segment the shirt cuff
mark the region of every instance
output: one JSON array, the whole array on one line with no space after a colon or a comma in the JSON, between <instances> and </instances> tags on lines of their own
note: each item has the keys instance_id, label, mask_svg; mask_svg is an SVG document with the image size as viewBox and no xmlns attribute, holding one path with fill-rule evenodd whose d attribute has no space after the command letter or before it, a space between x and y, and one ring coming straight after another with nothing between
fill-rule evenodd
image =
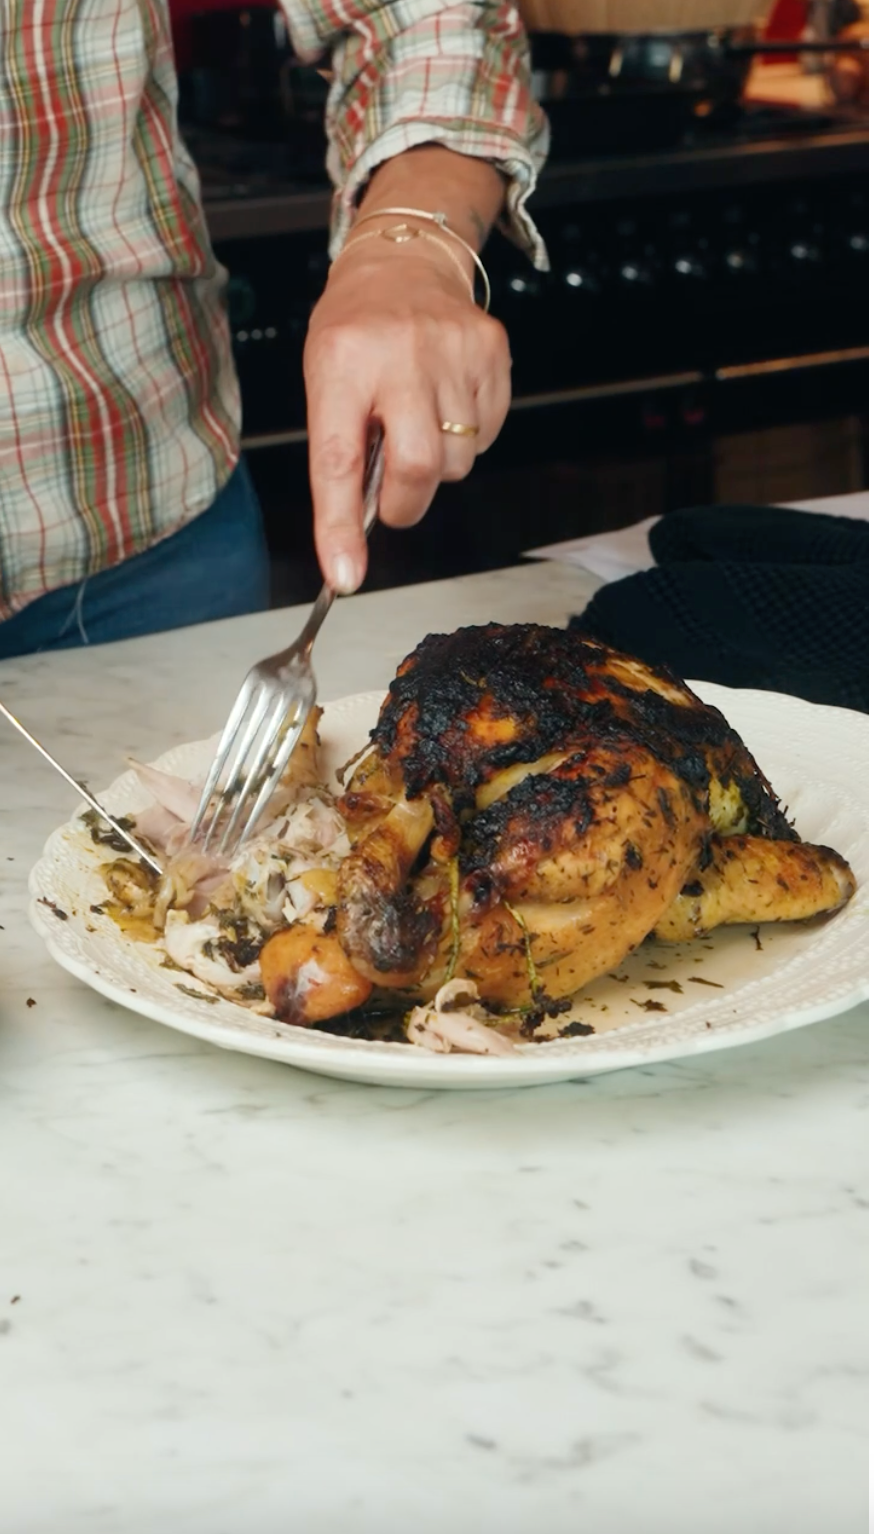
<instances>
[{"instance_id":1,"label":"shirt cuff","mask_svg":"<svg viewBox=\"0 0 874 1534\"><path fill-rule=\"evenodd\" d=\"M377 166L410 149L431 143L490 162L507 178L508 188L501 226L542 271L549 267L545 246L527 207L548 149L548 123L532 95L527 39L516 6L508 0L471 0L457 5L443 0L348 0L335 4L283 0L297 51L314 56L332 47L333 74L327 109L328 169L335 189L330 248L335 256L347 233L360 195Z\"/></svg>"}]
</instances>

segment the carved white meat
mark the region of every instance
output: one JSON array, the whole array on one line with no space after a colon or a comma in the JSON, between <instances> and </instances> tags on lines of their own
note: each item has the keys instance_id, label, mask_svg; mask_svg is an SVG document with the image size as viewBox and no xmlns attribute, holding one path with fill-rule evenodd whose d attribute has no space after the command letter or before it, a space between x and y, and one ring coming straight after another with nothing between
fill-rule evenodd
<instances>
[{"instance_id":1,"label":"carved white meat","mask_svg":"<svg viewBox=\"0 0 874 1534\"><path fill-rule=\"evenodd\" d=\"M207 916L192 923L185 912L171 910L167 913L162 942L165 950L174 963L206 984L225 992L236 990L245 985L260 982L260 971L257 959L241 970L235 970L221 956L216 947L222 936L220 924L214 916Z\"/></svg>"},{"instance_id":2,"label":"carved white meat","mask_svg":"<svg viewBox=\"0 0 874 1534\"><path fill-rule=\"evenodd\" d=\"M451 980L441 987L431 1004L414 1007L409 1016L406 1031L410 1042L433 1052L448 1053L452 1051L497 1056L514 1054L515 1046L494 1028L476 1018L469 1009L477 1004L478 996L477 987L467 980Z\"/></svg>"}]
</instances>

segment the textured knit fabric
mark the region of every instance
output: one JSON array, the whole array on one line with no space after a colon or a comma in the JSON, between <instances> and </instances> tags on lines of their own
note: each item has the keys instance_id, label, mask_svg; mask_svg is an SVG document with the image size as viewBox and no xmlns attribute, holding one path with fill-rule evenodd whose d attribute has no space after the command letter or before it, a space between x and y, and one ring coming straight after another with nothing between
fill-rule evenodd
<instances>
[{"instance_id":1,"label":"textured knit fabric","mask_svg":"<svg viewBox=\"0 0 874 1534\"><path fill-rule=\"evenodd\" d=\"M665 663L684 676L735 686L790 693L815 702L868 711L868 523L783 509L738 506L695 510L671 514L654 525L649 542L658 567L600 588L586 610L570 625L651 662Z\"/></svg>"},{"instance_id":2,"label":"textured knit fabric","mask_svg":"<svg viewBox=\"0 0 874 1534\"><path fill-rule=\"evenodd\" d=\"M0 619L46 592L84 579L152 546L212 504L239 456L240 405L223 302L226 276L210 247L195 171L176 125L176 87L167 0L0 0ZM540 261L544 255L523 208L545 148L544 122L530 96L525 38L514 6L501 0L451 5L443 0L354 0L332 4L287 0L285 8L296 49L309 59L333 53L328 164L337 188L333 239L341 238L358 192L376 164L425 140L496 162L512 180L508 201L519 237Z\"/></svg>"}]
</instances>

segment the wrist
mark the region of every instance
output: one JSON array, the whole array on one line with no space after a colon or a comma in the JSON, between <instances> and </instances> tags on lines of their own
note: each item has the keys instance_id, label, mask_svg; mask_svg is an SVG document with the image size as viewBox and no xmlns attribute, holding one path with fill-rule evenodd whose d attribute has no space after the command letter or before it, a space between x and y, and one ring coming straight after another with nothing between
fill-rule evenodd
<instances>
[{"instance_id":1,"label":"wrist","mask_svg":"<svg viewBox=\"0 0 874 1534\"><path fill-rule=\"evenodd\" d=\"M359 216L383 207L400 206L445 212L451 229L480 254L489 232L505 201L507 183L501 172L489 161L453 151L438 145L425 145L406 150L383 164L374 172L360 205Z\"/></svg>"},{"instance_id":2,"label":"wrist","mask_svg":"<svg viewBox=\"0 0 874 1534\"><path fill-rule=\"evenodd\" d=\"M395 239L395 243L408 243L412 237L433 236L456 248L474 270L473 256L463 247L479 252L479 241L469 239L466 232L457 228L449 215L437 205L431 210L430 204L410 206L403 204L391 204L404 210L393 213L376 209L370 211L364 206L358 211L348 237L350 241L359 233L378 231L388 242L396 231L406 230L406 238Z\"/></svg>"},{"instance_id":3,"label":"wrist","mask_svg":"<svg viewBox=\"0 0 874 1534\"><path fill-rule=\"evenodd\" d=\"M474 260L466 249L444 237L424 219L415 222L412 217L401 220L395 215L367 220L366 229L354 227L332 265L329 281L340 280L344 271L355 271L356 275L385 272L397 266L399 273L435 278L452 293L474 301Z\"/></svg>"},{"instance_id":4,"label":"wrist","mask_svg":"<svg viewBox=\"0 0 874 1534\"><path fill-rule=\"evenodd\" d=\"M487 271L477 249L454 230L445 211L431 212L425 209L403 205L387 205L360 213L346 248L351 248L356 242L382 238L389 243L408 245L420 240L441 251L461 275L466 285L471 278L471 266L482 282L482 308L487 313L490 307L491 289ZM362 234L358 232L360 225L372 223L382 226L375 231L368 229ZM471 298L476 301L475 281L471 281ZM386 220L395 218L402 220L396 224L386 224Z\"/></svg>"}]
</instances>

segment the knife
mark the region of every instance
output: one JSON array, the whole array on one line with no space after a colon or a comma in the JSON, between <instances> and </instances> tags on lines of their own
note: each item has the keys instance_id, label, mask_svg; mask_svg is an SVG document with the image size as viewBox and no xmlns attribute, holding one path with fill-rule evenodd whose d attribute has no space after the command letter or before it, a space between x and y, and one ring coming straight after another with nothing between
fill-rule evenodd
<instances>
[{"instance_id":1,"label":"knife","mask_svg":"<svg viewBox=\"0 0 874 1534\"><path fill-rule=\"evenodd\" d=\"M77 790L117 835L121 837L140 858L160 877L165 872L152 853L148 852L122 824L110 815L83 783L73 778L50 753L0 701L0 713L73 788Z\"/></svg>"}]
</instances>

